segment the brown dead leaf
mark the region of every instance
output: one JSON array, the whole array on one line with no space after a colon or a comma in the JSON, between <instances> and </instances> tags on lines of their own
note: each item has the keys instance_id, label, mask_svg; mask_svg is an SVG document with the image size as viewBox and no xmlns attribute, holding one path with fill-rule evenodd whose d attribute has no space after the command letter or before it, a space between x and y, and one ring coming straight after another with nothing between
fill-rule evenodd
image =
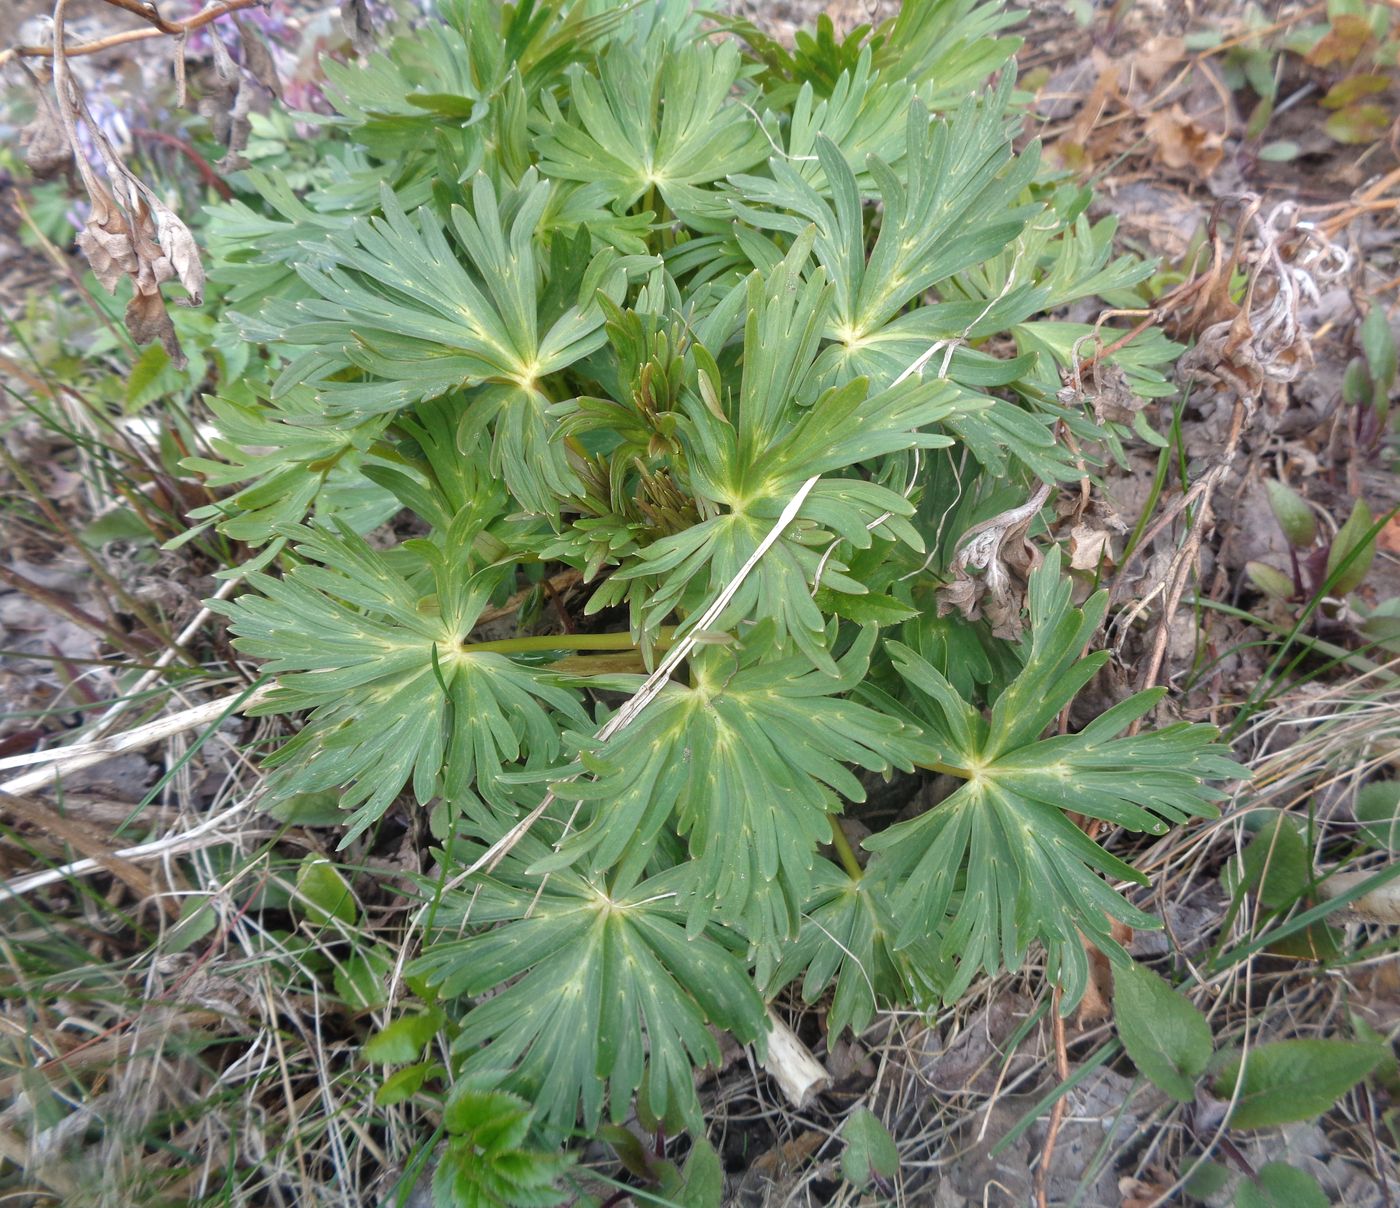
<instances>
[{"instance_id":1,"label":"brown dead leaf","mask_svg":"<svg viewBox=\"0 0 1400 1208\"><path fill-rule=\"evenodd\" d=\"M38 94L41 102L33 122L21 132L20 140L25 149L25 162L37 180L47 180L71 170L73 165L73 154L59 116L45 94L41 90Z\"/></svg>"},{"instance_id":2,"label":"brown dead leaf","mask_svg":"<svg viewBox=\"0 0 1400 1208\"><path fill-rule=\"evenodd\" d=\"M1089 974L1084 995L1076 1011L1076 1024L1082 1029L1111 1017L1112 987L1112 967L1107 957L1081 933L1080 938L1089 962ZM1132 942L1133 929L1117 920L1110 920L1112 938L1125 947Z\"/></svg>"},{"instance_id":3,"label":"brown dead leaf","mask_svg":"<svg viewBox=\"0 0 1400 1208\"><path fill-rule=\"evenodd\" d=\"M1352 64L1373 39L1371 23L1364 17L1352 14L1339 14L1331 20L1328 31L1304 57L1309 66L1320 67Z\"/></svg>"},{"instance_id":4,"label":"brown dead leaf","mask_svg":"<svg viewBox=\"0 0 1400 1208\"><path fill-rule=\"evenodd\" d=\"M250 116L258 96L266 94L256 82L246 78L241 81L232 109L227 113L228 123L227 152L216 165L221 174L226 175L247 167L249 162L241 155L251 135Z\"/></svg>"},{"instance_id":5,"label":"brown dead leaf","mask_svg":"<svg viewBox=\"0 0 1400 1208\"><path fill-rule=\"evenodd\" d=\"M1130 425L1139 411L1146 405L1146 400L1135 393L1125 372L1115 361L1095 360L1092 367L1092 381L1084 386L1086 399L1092 406L1096 420L1101 425L1108 422Z\"/></svg>"},{"instance_id":6,"label":"brown dead leaf","mask_svg":"<svg viewBox=\"0 0 1400 1208\"><path fill-rule=\"evenodd\" d=\"M1232 281L1243 254L1244 240L1238 234L1232 239L1228 253L1221 230L1221 215L1218 207L1208 222L1213 255L1209 267L1167 293L1158 304L1157 312L1174 338L1189 339L1197 336L1208 327L1234 318L1240 310L1232 295ZM1244 205L1238 227L1245 228L1259 209L1259 199L1253 198Z\"/></svg>"},{"instance_id":7,"label":"brown dead leaf","mask_svg":"<svg viewBox=\"0 0 1400 1208\"><path fill-rule=\"evenodd\" d=\"M1229 388L1252 410L1262 398L1267 405L1286 400L1281 384L1293 381L1314 362L1310 334L1302 319L1304 301L1317 302L1322 287L1338 279L1352 263L1345 249L1331 242L1320 228L1298 221L1298 206L1288 202L1280 203L1261 219L1259 197L1244 194L1233 247L1227 259L1218 233L1212 230L1215 252L1210 269L1168 294L1155 312L1175 337L1196 335L1196 344L1177 363L1178 380L1195 379ZM1236 304L1228 288L1238 266L1248 273L1243 299Z\"/></svg>"},{"instance_id":8,"label":"brown dead leaf","mask_svg":"<svg viewBox=\"0 0 1400 1208\"><path fill-rule=\"evenodd\" d=\"M1160 160L1167 167L1178 170L1190 167L1203 179L1211 174L1223 159L1223 138L1219 133L1207 129L1185 112L1179 103L1169 109L1156 111L1149 116L1144 127L1145 132L1156 146Z\"/></svg>"},{"instance_id":9,"label":"brown dead leaf","mask_svg":"<svg viewBox=\"0 0 1400 1208\"><path fill-rule=\"evenodd\" d=\"M762 1174L771 1177L782 1171L794 1168L811 1156L826 1138L825 1134L814 1130L806 1130L795 1138L767 1150L754 1161L753 1167Z\"/></svg>"},{"instance_id":10,"label":"brown dead leaf","mask_svg":"<svg viewBox=\"0 0 1400 1208\"><path fill-rule=\"evenodd\" d=\"M235 16L234 20L239 32L244 59L244 68L254 79L276 97L281 98L281 83L272 52L257 27L242 16Z\"/></svg>"},{"instance_id":11,"label":"brown dead leaf","mask_svg":"<svg viewBox=\"0 0 1400 1208\"><path fill-rule=\"evenodd\" d=\"M138 289L133 295L126 309L124 319L128 330L134 340L139 344L159 342L177 368L183 368L187 362L179 343L174 327L159 292L145 293Z\"/></svg>"},{"instance_id":12,"label":"brown dead leaf","mask_svg":"<svg viewBox=\"0 0 1400 1208\"><path fill-rule=\"evenodd\" d=\"M159 203L153 203L153 216L157 243L165 263L190 296L190 305L199 305L202 301L205 276L197 245L191 231L175 213ZM168 279L163 270L159 280Z\"/></svg>"},{"instance_id":13,"label":"brown dead leaf","mask_svg":"<svg viewBox=\"0 0 1400 1208\"><path fill-rule=\"evenodd\" d=\"M1149 1171L1150 1179L1143 1179L1127 1176L1120 1178L1118 1188L1122 1197L1121 1208L1155 1208L1162 1203L1175 1187L1175 1183L1162 1171Z\"/></svg>"},{"instance_id":14,"label":"brown dead leaf","mask_svg":"<svg viewBox=\"0 0 1400 1208\"><path fill-rule=\"evenodd\" d=\"M137 275L139 264L129 225L124 216L115 206L99 206L95 197L92 212L83 230L76 238L77 245L86 257L98 281L109 293L113 293L121 280Z\"/></svg>"},{"instance_id":15,"label":"brown dead leaf","mask_svg":"<svg viewBox=\"0 0 1400 1208\"><path fill-rule=\"evenodd\" d=\"M1110 965L1106 957L1086 941L1085 946L1089 962L1089 973L1084 994L1076 1010L1075 1023L1081 1030L1111 1017L1112 982Z\"/></svg>"},{"instance_id":16,"label":"brown dead leaf","mask_svg":"<svg viewBox=\"0 0 1400 1208\"><path fill-rule=\"evenodd\" d=\"M1042 484L1024 505L1007 510L970 528L963 538L952 565L953 581L937 592L939 616L956 611L968 619L986 618L996 636L1013 639L1019 636L1025 587L1031 570L1040 562L1039 552L1025 539L1029 525L1049 497L1050 486ZM969 569L982 572L974 577Z\"/></svg>"},{"instance_id":17,"label":"brown dead leaf","mask_svg":"<svg viewBox=\"0 0 1400 1208\"><path fill-rule=\"evenodd\" d=\"M356 50L362 53L373 45L374 29L374 21L369 9L368 0L341 0L340 11L341 24Z\"/></svg>"},{"instance_id":18,"label":"brown dead leaf","mask_svg":"<svg viewBox=\"0 0 1400 1208\"><path fill-rule=\"evenodd\" d=\"M161 283L177 279L189 293L192 306L202 301L204 272L192 234L178 216L158 202L149 203L137 193L132 212L124 213L106 191L98 185L90 218L77 240L101 285L111 294L123 278L131 280L135 290L124 315L129 332L139 345L159 341L177 366L182 367L186 362L160 292Z\"/></svg>"},{"instance_id":19,"label":"brown dead leaf","mask_svg":"<svg viewBox=\"0 0 1400 1208\"><path fill-rule=\"evenodd\" d=\"M947 1097L965 1091L989 1095L1000 1082L999 1072L1005 1067L1007 1073L1014 1078L1037 1061L1029 1053L1030 1045L1008 1050L1008 1039L1024 1025L1032 1007L1030 999L1018 992L998 994L988 1005L969 1017L961 1018L945 1037L934 1029L924 1034L919 1061L919 1073L934 1094Z\"/></svg>"},{"instance_id":20,"label":"brown dead leaf","mask_svg":"<svg viewBox=\"0 0 1400 1208\"><path fill-rule=\"evenodd\" d=\"M61 20L55 40L52 102L90 201L90 215L77 240L101 285L112 294L124 278L132 283L133 295L126 312L127 329L140 344L158 340L178 366L186 364L160 292L162 283L176 279L187 290L191 306L203 301L204 272L195 241L187 226L128 168L104 130L91 116L87 103L73 79L61 47ZM79 131L85 128L104 175L79 148Z\"/></svg>"},{"instance_id":21,"label":"brown dead leaf","mask_svg":"<svg viewBox=\"0 0 1400 1208\"><path fill-rule=\"evenodd\" d=\"M1232 389L1241 398L1258 399L1265 381L1265 367L1258 357L1251 354L1251 341L1254 334L1248 311L1241 309L1232 320L1215 323L1201 332L1195 345L1178 361L1177 372L1181 380L1186 381L1193 376L1222 383Z\"/></svg>"},{"instance_id":22,"label":"brown dead leaf","mask_svg":"<svg viewBox=\"0 0 1400 1208\"><path fill-rule=\"evenodd\" d=\"M1182 38L1160 32L1148 40L1131 56L1132 72L1135 82L1148 89L1153 88L1170 69L1183 62L1186 57L1185 45Z\"/></svg>"},{"instance_id":23,"label":"brown dead leaf","mask_svg":"<svg viewBox=\"0 0 1400 1208\"><path fill-rule=\"evenodd\" d=\"M1376 539L1378 547L1383 551L1395 554L1400 552L1400 515L1395 515L1388 520L1378 533Z\"/></svg>"},{"instance_id":24,"label":"brown dead leaf","mask_svg":"<svg viewBox=\"0 0 1400 1208\"><path fill-rule=\"evenodd\" d=\"M1078 570L1097 571L1106 565L1112 565L1115 561L1112 546L1112 535L1106 530L1089 523L1079 523L1072 528L1070 538L1071 567Z\"/></svg>"},{"instance_id":25,"label":"brown dead leaf","mask_svg":"<svg viewBox=\"0 0 1400 1208\"><path fill-rule=\"evenodd\" d=\"M1082 171L1117 153L1119 140L1124 131L1121 126L1107 123L1105 118L1122 110L1125 104L1121 86L1124 64L1107 56L1101 49L1095 48L1091 56L1092 67L1096 73L1094 85L1080 107L1076 116L1062 136L1050 148L1062 162Z\"/></svg>"},{"instance_id":26,"label":"brown dead leaf","mask_svg":"<svg viewBox=\"0 0 1400 1208\"><path fill-rule=\"evenodd\" d=\"M198 112L209 122L211 133L216 141L228 147L233 127L232 112L239 92L242 78L238 68L214 25L210 25L210 45L212 53L212 68L201 77L202 93L197 106Z\"/></svg>"}]
</instances>

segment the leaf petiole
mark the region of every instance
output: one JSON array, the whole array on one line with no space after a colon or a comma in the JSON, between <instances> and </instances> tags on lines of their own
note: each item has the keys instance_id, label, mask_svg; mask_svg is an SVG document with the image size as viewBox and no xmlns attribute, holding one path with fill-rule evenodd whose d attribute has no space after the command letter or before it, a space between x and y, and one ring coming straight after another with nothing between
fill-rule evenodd
<instances>
[{"instance_id":1,"label":"leaf petiole","mask_svg":"<svg viewBox=\"0 0 1400 1208\"><path fill-rule=\"evenodd\" d=\"M463 642L461 648L464 653L489 653L518 654L557 651L629 651L638 649L628 632L615 633L538 635L474 643ZM669 645L675 632L675 627L667 626L660 629L656 644L660 650Z\"/></svg>"},{"instance_id":2,"label":"leaf petiole","mask_svg":"<svg viewBox=\"0 0 1400 1208\"><path fill-rule=\"evenodd\" d=\"M859 881L863 875L863 870L841 826L837 814L828 815L834 847L844 868L853 880Z\"/></svg>"},{"instance_id":3,"label":"leaf petiole","mask_svg":"<svg viewBox=\"0 0 1400 1208\"><path fill-rule=\"evenodd\" d=\"M921 769L951 776L959 779L968 780L973 778L975 774L972 770L936 761L932 762L920 762L916 761L915 766Z\"/></svg>"}]
</instances>

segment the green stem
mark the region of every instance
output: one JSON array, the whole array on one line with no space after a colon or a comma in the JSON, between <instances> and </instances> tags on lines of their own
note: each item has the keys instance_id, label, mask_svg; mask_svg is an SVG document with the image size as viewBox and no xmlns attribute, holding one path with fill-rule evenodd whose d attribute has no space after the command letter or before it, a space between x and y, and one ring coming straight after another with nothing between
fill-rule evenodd
<instances>
[{"instance_id":1,"label":"green stem","mask_svg":"<svg viewBox=\"0 0 1400 1208\"><path fill-rule=\"evenodd\" d=\"M1126 566L1135 552L1156 510L1156 506L1165 487L1170 467L1170 446L1160 449L1158 462L1148 497L1143 506L1138 520L1130 536L1119 561L1119 566Z\"/></svg>"},{"instance_id":2,"label":"green stem","mask_svg":"<svg viewBox=\"0 0 1400 1208\"><path fill-rule=\"evenodd\" d=\"M852 879L857 881L861 879L863 873L856 856L840 825L838 817L833 814L828 815L832 836L832 841L842 864Z\"/></svg>"},{"instance_id":3,"label":"green stem","mask_svg":"<svg viewBox=\"0 0 1400 1208\"><path fill-rule=\"evenodd\" d=\"M1324 670L1340 664L1367 675L1373 675L1391 685L1396 683L1397 677L1384 666L1363 656L1367 649L1384 648L1374 641L1356 650L1351 650L1310 635L1295 632L1295 628L1277 624L1248 611L1204 597L1196 597L1191 601L1195 606L1216 611L1243 621L1271 635L1294 641L1307 649L1332 660Z\"/></svg>"},{"instance_id":4,"label":"green stem","mask_svg":"<svg viewBox=\"0 0 1400 1208\"><path fill-rule=\"evenodd\" d=\"M915 766L933 772L949 775L960 779L969 780L973 778L974 774L971 770L938 762L923 762L915 761Z\"/></svg>"},{"instance_id":5,"label":"green stem","mask_svg":"<svg viewBox=\"0 0 1400 1208\"><path fill-rule=\"evenodd\" d=\"M461 648L464 653L492 653L515 654L562 651L629 651L637 648L628 632L597 634L569 634L530 636L475 643L463 643ZM676 627L662 627L658 634L656 645L659 650L670 646Z\"/></svg>"}]
</instances>

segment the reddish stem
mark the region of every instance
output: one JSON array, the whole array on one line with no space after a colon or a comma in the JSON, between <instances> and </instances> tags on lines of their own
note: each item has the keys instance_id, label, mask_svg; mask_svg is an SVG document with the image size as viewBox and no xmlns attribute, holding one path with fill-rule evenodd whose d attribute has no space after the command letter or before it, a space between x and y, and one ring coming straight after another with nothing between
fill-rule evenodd
<instances>
[{"instance_id":1,"label":"reddish stem","mask_svg":"<svg viewBox=\"0 0 1400 1208\"><path fill-rule=\"evenodd\" d=\"M65 48L64 57L69 58L96 53L117 46L154 37L167 36L161 29L152 26L141 29L127 31ZM263 0L223 0L185 21L168 23L175 27L175 33L188 33L224 16L260 4ZM54 49L50 46L22 46L0 51L0 64L12 57L51 57Z\"/></svg>"},{"instance_id":2,"label":"reddish stem","mask_svg":"<svg viewBox=\"0 0 1400 1208\"><path fill-rule=\"evenodd\" d=\"M155 129L141 128L134 131L135 136L145 141L154 142L173 148L190 160L207 186L213 188L224 201L231 200L233 193L231 187L221 178L213 167L191 144L176 135Z\"/></svg>"}]
</instances>

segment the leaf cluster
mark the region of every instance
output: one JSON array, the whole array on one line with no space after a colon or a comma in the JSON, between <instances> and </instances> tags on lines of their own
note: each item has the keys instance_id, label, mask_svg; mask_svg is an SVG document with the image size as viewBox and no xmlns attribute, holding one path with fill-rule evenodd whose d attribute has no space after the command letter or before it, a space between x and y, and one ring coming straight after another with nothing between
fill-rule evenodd
<instances>
[{"instance_id":1,"label":"leaf cluster","mask_svg":"<svg viewBox=\"0 0 1400 1208\"><path fill-rule=\"evenodd\" d=\"M219 216L246 337L265 347L272 369L260 395L211 403L220 436L200 469L223 495L204 518L261 553L227 614L239 649L276 681L260 712L300 716L300 729L267 759L274 796L339 792L347 843L369 843L404 807L428 809L439 875L423 880L422 949L409 974L451 1034L459 1135L513 1155L524 1142L522 1097L540 1134L626 1117L699 1125L694 1070L720 1060L714 1028L762 1045L766 1002L794 983L808 1000L831 994L830 1028L863 1028L879 1009L957 996L979 972L1020 965L1039 944L1069 1006L1085 985L1084 937L1121 962L1109 921L1155 925L1113 887L1143 880L1069 817L1152 833L1212 812L1210 781L1234 774L1206 727L1182 725L1121 737L1160 697L1133 696L1074 734L1055 724L1108 656L1089 653L1108 604L1066 572L1042 521L1031 518L1043 562L1030 578L1019 640L946 605L960 546L978 524L1135 437L1060 399L1060 377L1093 329L1050 316L1075 301L1130 292L1151 267L1111 256L1112 226L1083 217L1089 194L1047 175L1020 130L1000 4L936 0L838 43L828 26L785 52L747 26L719 40L683 0L617 5L455 0L436 24L399 28L365 64L331 71L342 149L308 191L255 175L263 205L232 203ZM864 866L837 823L891 776L949 771L963 782L950 797L897 824L873 810ZM569 631L494 636L483 629L561 571L583 583ZM1147 338L1108 356L1145 395L1161 394L1172 345ZM677 640L689 647L659 691L645 676ZM465 1166L444 1176L462 1197L480 1196ZM500 1134L475 1121L483 1103L501 1110ZM645 685L646 707L617 713Z\"/></svg>"}]
</instances>

